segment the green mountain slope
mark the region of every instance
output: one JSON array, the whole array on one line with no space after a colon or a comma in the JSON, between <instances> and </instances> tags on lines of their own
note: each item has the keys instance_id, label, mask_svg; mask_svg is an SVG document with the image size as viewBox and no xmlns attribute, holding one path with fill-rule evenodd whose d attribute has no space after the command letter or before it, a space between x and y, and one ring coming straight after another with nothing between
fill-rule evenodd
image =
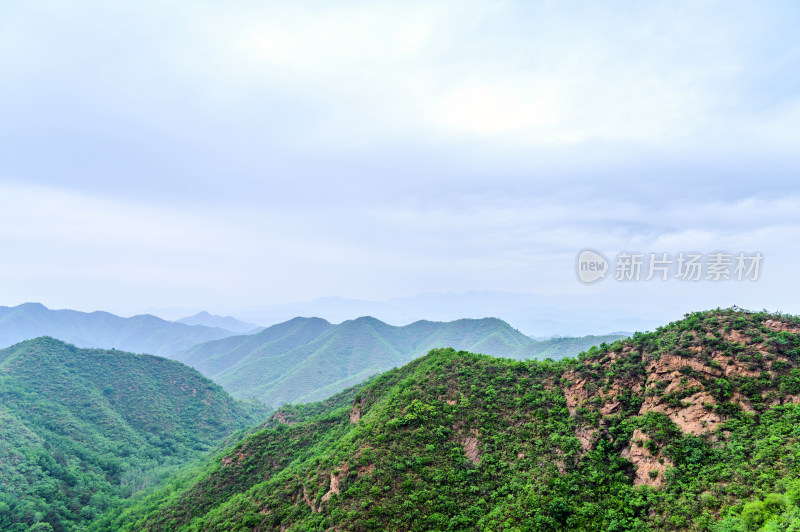
<instances>
[{"instance_id":1,"label":"green mountain slope","mask_svg":"<svg viewBox=\"0 0 800 532\"><path fill-rule=\"evenodd\" d=\"M355 391L351 405L334 397L328 407L278 411L270 427L252 434L213 459L174 479L168 486L98 525L97 530L538 530L644 531L655 530L795 530L800 479L799 438L800 408L800 319L732 310L692 314L682 321L563 361L515 361L440 349L377 378ZM777 519L788 526L775 529ZM275 426L276 417L288 422Z\"/></svg>"},{"instance_id":2,"label":"green mountain slope","mask_svg":"<svg viewBox=\"0 0 800 532\"><path fill-rule=\"evenodd\" d=\"M0 531L23 531L36 522L43 521L51 524L54 530L81 530L100 512L168 474L174 467L198 456L235 431L258 421L263 412L238 404L218 386L187 366L164 358L113 351L80 349L51 338L37 338L0 351Z\"/></svg>"},{"instance_id":3,"label":"green mountain slope","mask_svg":"<svg viewBox=\"0 0 800 532\"><path fill-rule=\"evenodd\" d=\"M70 310L52 310L38 303L28 303L15 307L0 307L0 347L6 347L25 340L47 335L83 347L108 349L112 348L139 353L149 353L172 358L174 354L199 343L231 336L233 332L223 329L167 321L151 315L142 315L125 318L105 312L86 313Z\"/></svg>"},{"instance_id":4,"label":"green mountain slope","mask_svg":"<svg viewBox=\"0 0 800 532\"><path fill-rule=\"evenodd\" d=\"M194 367L220 384L235 397L246 398L252 397L274 406L289 402L304 402L320 400L373 375L404 364L434 348L450 347L493 355L525 358L550 356L556 358L576 354L585 348L618 337L592 337L588 340L578 339L559 339L540 342L525 336L501 320L492 318L459 320L451 322L419 321L403 327L392 326L371 317L364 317L334 325L318 318L296 318L253 335L232 337L198 345L178 355L178 359Z\"/></svg>"},{"instance_id":5,"label":"green mountain slope","mask_svg":"<svg viewBox=\"0 0 800 532\"><path fill-rule=\"evenodd\" d=\"M584 351L596 346L600 346L604 343L609 344L617 340L623 339L629 336L628 334L610 334L606 335L591 335L580 337L558 337L536 342L523 347L516 353L513 358L524 359L540 359L551 358L554 360L559 360L566 357L573 357Z\"/></svg>"},{"instance_id":6,"label":"green mountain slope","mask_svg":"<svg viewBox=\"0 0 800 532\"><path fill-rule=\"evenodd\" d=\"M226 370L239 364L247 364L258 359L277 357L299 346L307 344L329 329L334 327L326 321L318 318L297 318L272 326L253 335L239 335L200 344L176 356L179 360L199 370L204 374L213 378Z\"/></svg>"}]
</instances>

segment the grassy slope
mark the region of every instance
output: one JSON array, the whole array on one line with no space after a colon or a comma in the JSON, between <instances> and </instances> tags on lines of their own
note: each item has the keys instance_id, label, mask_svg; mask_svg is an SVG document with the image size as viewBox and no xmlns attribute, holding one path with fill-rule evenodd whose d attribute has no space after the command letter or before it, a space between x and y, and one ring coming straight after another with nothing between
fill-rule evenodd
<instances>
[{"instance_id":1,"label":"grassy slope","mask_svg":"<svg viewBox=\"0 0 800 532\"><path fill-rule=\"evenodd\" d=\"M21 343L0 351L0 483L0 530L24 530L35 521L48 520L56 530L81 529L98 513L115 504L117 500L165 476L171 468L198 456L232 432L256 421L258 414L237 403L218 386L195 371L179 363L158 357L113 351L79 349L51 338L41 338Z\"/></svg>"},{"instance_id":2,"label":"grassy slope","mask_svg":"<svg viewBox=\"0 0 800 532\"><path fill-rule=\"evenodd\" d=\"M695 314L661 329L603 348L593 348L578 361L547 362L502 360L443 349L383 375L356 391L352 406L335 402L310 421L258 431L155 496L143 499L113 526L128 530L704 530L737 530L759 498L789 489L800 475L797 428L800 415L800 319L720 310ZM739 516L743 502L752 501Z\"/></svg>"}]
</instances>

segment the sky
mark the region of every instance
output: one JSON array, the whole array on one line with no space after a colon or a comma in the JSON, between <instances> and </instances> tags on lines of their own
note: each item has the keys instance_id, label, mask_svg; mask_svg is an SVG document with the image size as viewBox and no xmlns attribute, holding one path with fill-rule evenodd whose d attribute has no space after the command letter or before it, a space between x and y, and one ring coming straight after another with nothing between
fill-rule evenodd
<instances>
[{"instance_id":1,"label":"sky","mask_svg":"<svg viewBox=\"0 0 800 532\"><path fill-rule=\"evenodd\" d=\"M335 296L347 300L420 302L401 319L456 315L465 294L479 294L496 315L511 293L583 320L595 314L665 320L692 310L732 305L800 313L798 281L800 252L800 5L796 2L661 2L443 1L407 2L209 1L65 2L35 1L0 3L0 306L38 300L52 308L101 309L128 315L148 311L175 317L205 309L252 317L262 309ZM578 282L575 269L577 253L590 247L612 260L619 252L761 252L764 258L758 281Z\"/></svg>"}]
</instances>

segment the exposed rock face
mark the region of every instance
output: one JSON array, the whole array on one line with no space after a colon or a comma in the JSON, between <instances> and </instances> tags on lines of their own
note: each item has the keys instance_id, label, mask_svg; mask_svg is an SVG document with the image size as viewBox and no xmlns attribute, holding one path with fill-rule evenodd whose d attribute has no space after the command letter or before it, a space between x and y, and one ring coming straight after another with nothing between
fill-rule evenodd
<instances>
[{"instance_id":1,"label":"exposed rock face","mask_svg":"<svg viewBox=\"0 0 800 532\"><path fill-rule=\"evenodd\" d=\"M321 512L321 506L317 508L314 500L309 497L306 486L303 486L303 492L302 499L310 508L314 512Z\"/></svg>"},{"instance_id":2,"label":"exposed rock face","mask_svg":"<svg viewBox=\"0 0 800 532\"><path fill-rule=\"evenodd\" d=\"M289 418L286 413L282 411L278 411L273 415L271 419L276 421L282 424L285 424L291 426L297 424L296 420Z\"/></svg>"},{"instance_id":3,"label":"exposed rock face","mask_svg":"<svg viewBox=\"0 0 800 532\"><path fill-rule=\"evenodd\" d=\"M375 464L370 464L366 466L361 466L358 470L357 474L360 476L371 474L375 469Z\"/></svg>"},{"instance_id":4,"label":"exposed rock face","mask_svg":"<svg viewBox=\"0 0 800 532\"><path fill-rule=\"evenodd\" d=\"M349 473L349 465L345 462L337 473L331 472L330 477L330 482L328 491L321 497L319 505L317 505L315 500L310 495L305 484L303 487L302 495L298 495L296 506L301 499L313 512L321 513L323 508L323 503L327 502L335 494L339 494L342 482ZM374 469L374 465L367 469L369 473ZM362 475L361 470L358 475Z\"/></svg>"},{"instance_id":5,"label":"exposed rock face","mask_svg":"<svg viewBox=\"0 0 800 532\"><path fill-rule=\"evenodd\" d=\"M784 331L796 334L800 334L800 328L791 327L784 322L777 320L767 320L762 323L766 328L774 330L780 332Z\"/></svg>"},{"instance_id":6,"label":"exposed rock face","mask_svg":"<svg viewBox=\"0 0 800 532\"><path fill-rule=\"evenodd\" d=\"M638 413L643 414L650 411L663 412L685 432L697 435L713 431L723 419L711 410L718 402L711 394L703 390L703 386L699 379L685 375L688 369L707 378L717 378L738 375L748 377L758 377L761 372L750 368L746 363L735 360L719 351L713 351L710 357L715 366L707 365L697 358L668 353L663 354L646 366L646 373L637 380L616 381L605 390L587 390L588 379L582 378L574 371L564 376L574 383L564 390L567 407L572 415L576 414L578 407L587 405L590 399L599 396L604 399L598 411L604 415L615 413L621 405L615 398L626 391L639 395L646 389L662 389L664 393L647 395ZM734 394L730 399L746 411L754 411L750 402L739 394ZM672 406L663 397L682 393L689 392L681 402L683 406ZM700 354L701 348L692 346L691 351Z\"/></svg>"},{"instance_id":7,"label":"exposed rock face","mask_svg":"<svg viewBox=\"0 0 800 532\"><path fill-rule=\"evenodd\" d=\"M581 444L582 450L582 455L589 451L592 447L596 436L599 430L595 429L590 429L586 427L582 426L576 430L576 436Z\"/></svg>"},{"instance_id":8,"label":"exposed rock face","mask_svg":"<svg viewBox=\"0 0 800 532\"><path fill-rule=\"evenodd\" d=\"M685 433L698 435L709 432L715 429L719 423L723 421L719 415L707 409L703 404L716 404L715 400L708 392L699 392L690 396L682 402L688 406L676 408L661 403L651 404L655 401L646 400L641 409L640 415L650 411L663 412Z\"/></svg>"},{"instance_id":9,"label":"exposed rock face","mask_svg":"<svg viewBox=\"0 0 800 532\"><path fill-rule=\"evenodd\" d=\"M330 480L330 484L329 491L325 493L322 497L322 502L328 501L333 494L339 494L340 490L341 481L347 476L349 465L346 463L344 463L338 474L331 473Z\"/></svg>"},{"instance_id":10,"label":"exposed rock face","mask_svg":"<svg viewBox=\"0 0 800 532\"><path fill-rule=\"evenodd\" d=\"M654 456L648 448L646 443L650 441L649 435L638 429L633 432L630 444L621 454L623 458L627 458L634 464L636 471L636 476L634 479L634 485L646 485L657 487L661 485L663 481L663 475L667 468L674 464L667 458L662 456L660 450Z\"/></svg>"},{"instance_id":11,"label":"exposed rock face","mask_svg":"<svg viewBox=\"0 0 800 532\"><path fill-rule=\"evenodd\" d=\"M477 429L472 429L469 435L465 435L461 437L461 443L464 448L465 454L470 461L476 464L480 462L480 457L478 449L478 433Z\"/></svg>"},{"instance_id":12,"label":"exposed rock face","mask_svg":"<svg viewBox=\"0 0 800 532\"><path fill-rule=\"evenodd\" d=\"M796 363L776 349L765 330L800 334L800 329L793 323L768 319L762 322L737 328L723 322L713 329L698 331L681 330L675 333L679 338L671 349L660 349L652 353L632 342L626 342L617 349L602 352L583 366L566 372L563 377L569 383L563 390L567 408L572 416L578 416L582 408L593 410L604 416L623 412L627 415L642 415L652 412L662 412L685 434L715 438L713 434L724 421L726 409L737 408L753 413L757 411L750 400L733 385L749 379L771 379L780 368L796 367ZM646 446L649 436L638 429L623 454L636 465L636 484L659 486L665 470L672 464L660 451L654 456ZM580 442L584 453L592 448L598 432L604 430L603 421L596 427L579 424L575 435ZM768 390L761 394L766 405L800 402L800 394L781 394ZM623 402L626 395L639 401ZM640 446L635 444L636 439L644 443Z\"/></svg>"},{"instance_id":13,"label":"exposed rock face","mask_svg":"<svg viewBox=\"0 0 800 532\"><path fill-rule=\"evenodd\" d=\"M236 464L240 464L247 456L241 451L236 452L236 456L235 460L234 457L229 455L222 458L222 466L230 466Z\"/></svg>"},{"instance_id":14,"label":"exposed rock face","mask_svg":"<svg viewBox=\"0 0 800 532\"><path fill-rule=\"evenodd\" d=\"M694 357L678 355L678 354L666 353L654 360L647 366L646 370L650 378L657 377L662 377L666 375L674 377L676 372L679 373L681 368L688 367L697 372L701 372L711 370L703 362ZM702 350L700 347L693 347L689 350L697 354Z\"/></svg>"},{"instance_id":15,"label":"exposed rock face","mask_svg":"<svg viewBox=\"0 0 800 532\"><path fill-rule=\"evenodd\" d=\"M564 390L566 404L570 414L572 416L576 415L576 408L587 400L589 396L589 392L585 388L587 380L578 378L572 385ZM568 374L567 378L573 377L577 377L573 371L571 374Z\"/></svg>"},{"instance_id":16,"label":"exposed rock face","mask_svg":"<svg viewBox=\"0 0 800 532\"><path fill-rule=\"evenodd\" d=\"M361 411L360 404L354 404L351 410L350 417L350 423L353 424L357 424L361 417Z\"/></svg>"}]
</instances>

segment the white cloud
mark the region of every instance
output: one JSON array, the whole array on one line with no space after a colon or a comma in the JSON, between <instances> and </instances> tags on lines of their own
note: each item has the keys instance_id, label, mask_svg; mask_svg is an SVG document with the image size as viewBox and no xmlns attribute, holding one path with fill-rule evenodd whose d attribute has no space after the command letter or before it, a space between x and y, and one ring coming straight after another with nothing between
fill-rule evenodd
<instances>
[{"instance_id":1,"label":"white cloud","mask_svg":"<svg viewBox=\"0 0 800 532\"><path fill-rule=\"evenodd\" d=\"M320 112L310 138L332 144L391 142L399 135L424 134L432 138L499 137L501 142L525 146L571 145L595 140L632 141L653 144L683 144L694 135L711 136L719 128L750 116L743 98L744 75L755 60L747 50L746 21L727 14L727 4L700 5L674 13L659 5L620 12L595 8L583 13L547 3L526 11L523 4L478 2L398 3L270 5L251 11L212 7L202 15L190 18L174 57L182 58L210 86L232 98L257 99L274 91L297 96ZM755 10L729 9L736 14L765 16ZM795 135L778 127L775 135Z\"/></svg>"},{"instance_id":2,"label":"white cloud","mask_svg":"<svg viewBox=\"0 0 800 532\"><path fill-rule=\"evenodd\" d=\"M222 252L230 252L232 243L220 238L221 232L213 223L198 216L191 216L163 207L128 203L116 199L87 195L49 187L16 185L0 182L0 237L7 241L27 242L39 246L102 246L112 250L141 249L150 252L166 252L187 253L202 247L203 239L221 240Z\"/></svg>"},{"instance_id":3,"label":"white cloud","mask_svg":"<svg viewBox=\"0 0 800 532\"><path fill-rule=\"evenodd\" d=\"M704 149L756 142L760 149L786 148L798 140L791 100L779 109L764 110L770 88L753 88L795 84L797 53L779 47L784 22L778 13L754 5L716 2L679 6L656 3L639 6L585 5L579 7L547 2L445 1L435 2L242 3L142 2L131 8L99 2L80 10L43 2L41 10L9 8L0 38L0 59L6 79L39 84L48 77L87 92L85 96L174 135L196 135L185 121L211 128L227 123L241 135L258 135L295 147L366 148L391 146L405 139L436 143L476 139L518 149L576 146L594 142L630 143L696 152L701 141Z\"/></svg>"},{"instance_id":4,"label":"white cloud","mask_svg":"<svg viewBox=\"0 0 800 532\"><path fill-rule=\"evenodd\" d=\"M575 280L556 266L586 245L608 250L762 246L789 266L796 257L780 240L797 234L797 188L791 177L797 164L798 121L796 32L790 16L750 3L569 4L550 2L203 2L146 0L128 5L98 1L76 5L48 1L0 6L0 103L3 176L16 182L50 183L49 188L0 183L0 242L9 257L1 265L6 293L24 294L51 278L53 290L113 295L218 301L299 299L335 293L359 297L402 295L427 290L496 289L556 290ZM547 282L529 277L533 264L548 264ZM734 168L739 158L755 160L747 169Z\"/></svg>"}]
</instances>

